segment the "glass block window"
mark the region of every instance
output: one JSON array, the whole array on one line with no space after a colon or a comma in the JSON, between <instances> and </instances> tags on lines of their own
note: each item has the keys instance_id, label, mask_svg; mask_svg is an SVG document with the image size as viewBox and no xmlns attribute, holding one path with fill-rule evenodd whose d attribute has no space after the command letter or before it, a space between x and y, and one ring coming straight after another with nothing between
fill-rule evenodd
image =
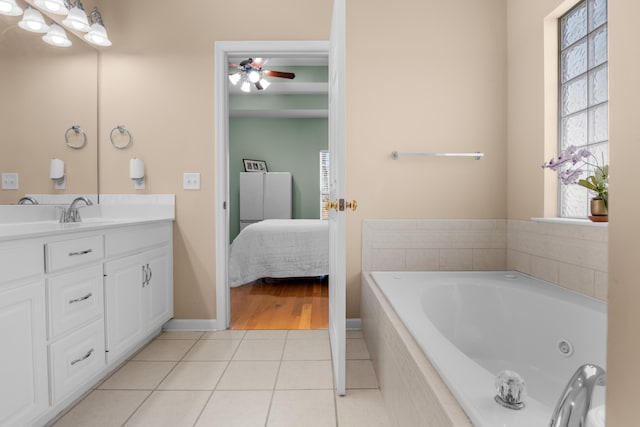
<instances>
[{"instance_id":1,"label":"glass block window","mask_svg":"<svg viewBox=\"0 0 640 427\"><path fill-rule=\"evenodd\" d=\"M607 0L583 0L559 19L559 151L571 145L581 148L586 147L608 165L608 59L607 36ZM594 196L585 188L575 184L566 185L560 184L559 199L559 213L561 217L572 217L585 218L588 214L589 199Z\"/></svg>"},{"instance_id":2,"label":"glass block window","mask_svg":"<svg viewBox=\"0 0 640 427\"><path fill-rule=\"evenodd\" d=\"M329 152L323 149L320 153L320 219L328 219L328 211L325 207L326 202L330 200L330 196L329 191L330 191L329 174Z\"/></svg>"}]
</instances>

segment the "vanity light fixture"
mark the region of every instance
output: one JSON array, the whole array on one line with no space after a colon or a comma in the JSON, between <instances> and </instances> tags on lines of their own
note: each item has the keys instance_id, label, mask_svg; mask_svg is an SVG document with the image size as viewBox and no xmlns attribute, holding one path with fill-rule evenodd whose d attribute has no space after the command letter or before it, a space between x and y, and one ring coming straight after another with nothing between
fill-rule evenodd
<instances>
[{"instance_id":1,"label":"vanity light fixture","mask_svg":"<svg viewBox=\"0 0 640 427\"><path fill-rule=\"evenodd\" d=\"M68 47L72 45L72 44L63 28L57 24L52 23L48 32L42 38L45 42L53 46L60 47Z\"/></svg>"},{"instance_id":2,"label":"vanity light fixture","mask_svg":"<svg viewBox=\"0 0 640 427\"><path fill-rule=\"evenodd\" d=\"M66 1L64 0L35 0L35 5L42 9L54 14L61 15L67 15L69 12Z\"/></svg>"},{"instance_id":3,"label":"vanity light fixture","mask_svg":"<svg viewBox=\"0 0 640 427\"><path fill-rule=\"evenodd\" d=\"M49 25L47 25L41 13L37 10L29 7L25 11L22 20L18 24L21 28L25 30L30 32L41 33L45 33L49 31Z\"/></svg>"},{"instance_id":4,"label":"vanity light fixture","mask_svg":"<svg viewBox=\"0 0 640 427\"><path fill-rule=\"evenodd\" d=\"M0 0L0 14L11 16L20 16L23 12L22 8L17 5L15 0Z\"/></svg>"},{"instance_id":5,"label":"vanity light fixture","mask_svg":"<svg viewBox=\"0 0 640 427\"><path fill-rule=\"evenodd\" d=\"M112 43L109 39L100 13L96 7L88 14L91 23L90 29L88 33L84 35L84 39L90 43L100 46L107 47L112 45Z\"/></svg>"},{"instance_id":6,"label":"vanity light fixture","mask_svg":"<svg viewBox=\"0 0 640 427\"><path fill-rule=\"evenodd\" d=\"M83 6L80 0L76 0L75 2L69 11L67 17L61 22L68 28L83 32L88 32L90 28L88 19Z\"/></svg>"}]
</instances>

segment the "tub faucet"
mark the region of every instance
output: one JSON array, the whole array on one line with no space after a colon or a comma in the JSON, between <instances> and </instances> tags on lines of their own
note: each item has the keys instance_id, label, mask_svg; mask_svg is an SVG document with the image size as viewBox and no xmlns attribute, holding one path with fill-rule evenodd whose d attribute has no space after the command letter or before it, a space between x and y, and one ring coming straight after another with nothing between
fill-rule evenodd
<instances>
[{"instance_id":1,"label":"tub faucet","mask_svg":"<svg viewBox=\"0 0 640 427\"><path fill-rule=\"evenodd\" d=\"M560 397L552 416L549 427L582 427L586 425L587 415L590 410L593 392L596 385L606 386L606 371L597 365L589 364L585 364L578 368L578 369L571 378Z\"/></svg>"},{"instance_id":2,"label":"tub faucet","mask_svg":"<svg viewBox=\"0 0 640 427\"><path fill-rule=\"evenodd\" d=\"M23 196L17 203L19 205L24 205L26 204L37 205L38 203L36 199L32 197L27 196Z\"/></svg>"},{"instance_id":3,"label":"tub faucet","mask_svg":"<svg viewBox=\"0 0 640 427\"><path fill-rule=\"evenodd\" d=\"M60 219L60 223L81 222L81 219L77 204L83 202L87 206L94 205L87 197L81 196L74 199L71 203L67 209L63 210Z\"/></svg>"}]
</instances>

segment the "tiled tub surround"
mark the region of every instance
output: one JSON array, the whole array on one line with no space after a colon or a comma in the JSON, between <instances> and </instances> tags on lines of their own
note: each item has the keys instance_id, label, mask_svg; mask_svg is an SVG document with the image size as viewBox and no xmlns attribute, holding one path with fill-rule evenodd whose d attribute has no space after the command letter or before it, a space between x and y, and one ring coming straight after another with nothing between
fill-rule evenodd
<instances>
[{"instance_id":1,"label":"tiled tub surround","mask_svg":"<svg viewBox=\"0 0 640 427\"><path fill-rule=\"evenodd\" d=\"M590 224L582 225L513 220L364 220L363 225L362 266L364 272L377 271L451 271L514 270L553 283L580 293L606 301L608 276L607 253L607 226Z\"/></svg>"}]
</instances>

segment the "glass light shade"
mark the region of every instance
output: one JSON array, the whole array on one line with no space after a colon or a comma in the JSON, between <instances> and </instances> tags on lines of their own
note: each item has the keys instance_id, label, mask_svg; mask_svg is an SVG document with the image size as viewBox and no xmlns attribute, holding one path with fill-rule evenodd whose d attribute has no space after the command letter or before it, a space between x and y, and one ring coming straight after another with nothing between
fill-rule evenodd
<instances>
[{"instance_id":1,"label":"glass light shade","mask_svg":"<svg viewBox=\"0 0 640 427\"><path fill-rule=\"evenodd\" d=\"M104 26L96 22L97 23L92 24L88 33L84 35L84 39L89 42L95 45L107 47L112 45L112 44L108 37L106 30Z\"/></svg>"},{"instance_id":2,"label":"glass light shade","mask_svg":"<svg viewBox=\"0 0 640 427\"><path fill-rule=\"evenodd\" d=\"M251 70L247 75L248 78L251 83L257 83L260 79L260 73L254 70Z\"/></svg>"},{"instance_id":3,"label":"glass light shade","mask_svg":"<svg viewBox=\"0 0 640 427\"><path fill-rule=\"evenodd\" d=\"M263 89L263 90L268 88L271 84L270 82L263 78L259 81L260 85Z\"/></svg>"},{"instance_id":4,"label":"glass light shade","mask_svg":"<svg viewBox=\"0 0 640 427\"><path fill-rule=\"evenodd\" d=\"M78 31L85 32L89 32L90 28L87 16L83 10L76 6L74 6L69 12L66 18L61 22L67 27Z\"/></svg>"},{"instance_id":5,"label":"glass light shade","mask_svg":"<svg viewBox=\"0 0 640 427\"><path fill-rule=\"evenodd\" d=\"M41 13L37 10L29 7L25 11L22 20L18 24L21 28L27 31L38 33L45 33L49 31L49 27L46 23Z\"/></svg>"},{"instance_id":6,"label":"glass light shade","mask_svg":"<svg viewBox=\"0 0 640 427\"><path fill-rule=\"evenodd\" d=\"M251 90L251 85L249 81L245 80L241 87L241 91L249 93Z\"/></svg>"},{"instance_id":7,"label":"glass light shade","mask_svg":"<svg viewBox=\"0 0 640 427\"><path fill-rule=\"evenodd\" d=\"M241 73L233 73L235 74L231 74L228 76L230 81L234 86L237 85L237 84L241 78Z\"/></svg>"},{"instance_id":8,"label":"glass light shade","mask_svg":"<svg viewBox=\"0 0 640 427\"><path fill-rule=\"evenodd\" d=\"M69 11L66 6L64 0L35 0L35 5L49 12L60 15L67 15Z\"/></svg>"},{"instance_id":9,"label":"glass light shade","mask_svg":"<svg viewBox=\"0 0 640 427\"><path fill-rule=\"evenodd\" d=\"M50 27L49 32L42 37L45 42L53 46L62 47L67 47L71 46L72 42L68 38L66 33L62 27L54 23Z\"/></svg>"},{"instance_id":10,"label":"glass light shade","mask_svg":"<svg viewBox=\"0 0 640 427\"><path fill-rule=\"evenodd\" d=\"M23 12L22 8L21 8L16 4L15 0L0 0L0 14L11 16L20 16Z\"/></svg>"}]
</instances>

